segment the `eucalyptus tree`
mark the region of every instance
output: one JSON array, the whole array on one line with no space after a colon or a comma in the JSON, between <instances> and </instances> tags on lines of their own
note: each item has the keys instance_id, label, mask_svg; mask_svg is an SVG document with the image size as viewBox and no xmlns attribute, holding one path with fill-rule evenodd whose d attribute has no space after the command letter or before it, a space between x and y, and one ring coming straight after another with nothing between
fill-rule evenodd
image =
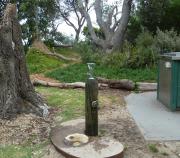
<instances>
[{"instance_id":1,"label":"eucalyptus tree","mask_svg":"<svg viewBox=\"0 0 180 158\"><path fill-rule=\"evenodd\" d=\"M101 31L103 31L104 35L104 39L98 37L95 32L93 26L92 18L90 14L87 12L86 7L86 3L82 0L78 0L78 6L81 13L85 18L87 23L88 29L91 36L92 41L97 45L103 48L105 53L106 52L111 52L122 47L124 35L127 28L127 23L128 25L131 10L132 2L132 0L125 0L122 2L121 0L117 1L115 1L111 4L107 3L108 1L99 0L95 0L93 4L96 16L96 21Z\"/></svg>"},{"instance_id":2,"label":"eucalyptus tree","mask_svg":"<svg viewBox=\"0 0 180 158\"><path fill-rule=\"evenodd\" d=\"M85 18L83 14L82 15L78 7L78 0L56 0L58 6L59 12L61 16L68 26L72 27L74 30L76 34L75 37L75 42L77 42L79 41L79 37L82 30L82 28L85 22ZM84 9L87 11L85 12L89 12L89 11L91 7L91 6L88 5L88 0L85 0L85 4Z\"/></svg>"}]
</instances>

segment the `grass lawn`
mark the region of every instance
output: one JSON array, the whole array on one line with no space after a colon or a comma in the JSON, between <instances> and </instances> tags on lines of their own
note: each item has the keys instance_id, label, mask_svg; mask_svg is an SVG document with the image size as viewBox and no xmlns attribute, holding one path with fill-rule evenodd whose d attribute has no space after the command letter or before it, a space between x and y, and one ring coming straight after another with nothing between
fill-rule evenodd
<instances>
[{"instance_id":1,"label":"grass lawn","mask_svg":"<svg viewBox=\"0 0 180 158\"><path fill-rule=\"evenodd\" d=\"M65 90L56 88L54 88L36 87L36 89L39 93L43 94L46 98L49 106L54 107L60 108L61 110L60 116L63 118L63 121L70 120L74 118L76 118L80 116L84 115L84 98L85 100L84 91L82 90L69 89Z\"/></svg>"},{"instance_id":2,"label":"grass lawn","mask_svg":"<svg viewBox=\"0 0 180 158\"><path fill-rule=\"evenodd\" d=\"M65 63L62 59L62 61L53 57L50 57L40 52L35 49L33 49L31 48L28 52L26 56L27 64L28 68L31 74L32 73L44 73L53 69L63 66Z\"/></svg>"},{"instance_id":3,"label":"grass lawn","mask_svg":"<svg viewBox=\"0 0 180 158\"><path fill-rule=\"evenodd\" d=\"M68 89L50 88L38 86L37 88L36 86L36 91L43 95L45 97L46 97L47 102L50 107L55 107L59 109L60 109L60 113L57 115L62 117L62 121L72 120L73 119L84 116L85 114L85 94L84 90L79 89ZM118 97L113 95L113 93L107 95L103 94L100 90L99 95L99 103L101 107L106 104L108 103L111 104L118 102Z\"/></svg>"},{"instance_id":4,"label":"grass lawn","mask_svg":"<svg viewBox=\"0 0 180 158\"><path fill-rule=\"evenodd\" d=\"M155 82L157 77L157 70L156 68L148 69L147 68L141 69L137 69L119 68L121 69L115 68L111 68L103 66L98 66L98 64L95 68L95 76L104 77L104 78L113 79L129 79L135 81L144 81ZM87 68L86 64L73 64L75 65L70 65L67 67L62 68L58 68L50 72L45 73L45 76L53 78L62 82L71 82L84 81L86 80Z\"/></svg>"},{"instance_id":5,"label":"grass lawn","mask_svg":"<svg viewBox=\"0 0 180 158\"><path fill-rule=\"evenodd\" d=\"M78 63L74 64L71 62L66 62L62 60L56 59L57 58L47 56L36 50L31 48L26 55L27 63L28 68L31 74L34 73L41 73L45 74L45 76L52 78L53 78L62 82L72 82L85 81L86 79L87 69L87 65L86 64ZM115 67L111 68L111 67L96 65L95 70L95 76L102 77L110 79L128 79L132 80L136 82L138 81L142 81L155 82L157 77L157 69L155 68L147 69L149 68L139 69L119 68ZM57 52L64 55L68 57L79 57L79 53L78 55L72 48L57 48L56 51Z\"/></svg>"},{"instance_id":6,"label":"grass lawn","mask_svg":"<svg viewBox=\"0 0 180 158\"><path fill-rule=\"evenodd\" d=\"M41 158L43 153L42 154L41 149L46 145L42 144L35 145L31 145L25 144L27 145L10 145L2 147L0 145L0 158Z\"/></svg>"}]
</instances>

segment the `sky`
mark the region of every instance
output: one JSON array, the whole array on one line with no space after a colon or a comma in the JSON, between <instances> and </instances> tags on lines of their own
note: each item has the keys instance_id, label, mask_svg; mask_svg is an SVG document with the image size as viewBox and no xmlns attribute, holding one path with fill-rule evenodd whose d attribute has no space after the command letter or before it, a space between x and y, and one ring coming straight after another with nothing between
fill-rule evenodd
<instances>
[{"instance_id":1,"label":"sky","mask_svg":"<svg viewBox=\"0 0 180 158\"><path fill-rule=\"evenodd\" d=\"M72 36L74 39L75 35L75 32L73 28L69 26L64 22L63 23L59 25L58 30L60 32L70 37ZM96 15L94 11L95 10L91 10L90 15L93 25L93 26L97 26L96 19ZM117 3L122 3L121 0L106 0L108 4L113 4L117 1L119 2ZM75 15L72 14L70 19L74 24L78 25L76 24L77 22ZM84 37L81 33L80 38L80 39L84 39ZM86 23L83 25L86 26Z\"/></svg>"}]
</instances>

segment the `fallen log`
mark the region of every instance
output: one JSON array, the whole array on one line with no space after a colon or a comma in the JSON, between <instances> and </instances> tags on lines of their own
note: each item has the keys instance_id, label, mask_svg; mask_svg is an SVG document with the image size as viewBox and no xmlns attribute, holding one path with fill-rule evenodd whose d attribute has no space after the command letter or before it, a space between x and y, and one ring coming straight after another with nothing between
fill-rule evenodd
<instances>
[{"instance_id":1,"label":"fallen log","mask_svg":"<svg viewBox=\"0 0 180 158\"><path fill-rule=\"evenodd\" d=\"M136 83L138 90L143 91L156 91L157 89L157 83L150 83L142 82L138 82Z\"/></svg>"},{"instance_id":2,"label":"fallen log","mask_svg":"<svg viewBox=\"0 0 180 158\"><path fill-rule=\"evenodd\" d=\"M97 79L99 83L98 84L99 89L106 89L108 88L117 89L134 90L135 88L135 83L133 81L125 79L119 80L112 80L98 77ZM31 81L34 86L38 86L39 85L49 87L56 87L62 89L75 89L80 88L84 89L85 87L85 83L83 82L66 83L54 82L50 82L38 79L32 79ZM152 83L138 82L136 83L138 91L156 91L157 89L157 83Z\"/></svg>"},{"instance_id":3,"label":"fallen log","mask_svg":"<svg viewBox=\"0 0 180 158\"><path fill-rule=\"evenodd\" d=\"M135 88L135 83L132 81L127 79L115 80L107 79L99 77L97 77L97 79L99 83L108 84L109 88L119 89L134 90Z\"/></svg>"},{"instance_id":4,"label":"fallen log","mask_svg":"<svg viewBox=\"0 0 180 158\"><path fill-rule=\"evenodd\" d=\"M35 79L31 81L34 86L38 86L39 85L49 87L56 87L62 89L72 89L83 88L84 90L85 86L85 83L83 82L65 83L57 83L49 82L37 79ZM99 83L101 84L98 84L99 89L105 89L109 87L107 86L109 85L105 84Z\"/></svg>"},{"instance_id":5,"label":"fallen log","mask_svg":"<svg viewBox=\"0 0 180 158\"><path fill-rule=\"evenodd\" d=\"M47 52L45 53L44 54L55 57L59 59L65 60L68 61L78 61L81 59L77 58L79 59L66 57L60 54L56 53L52 53L48 52L47 54Z\"/></svg>"}]
</instances>

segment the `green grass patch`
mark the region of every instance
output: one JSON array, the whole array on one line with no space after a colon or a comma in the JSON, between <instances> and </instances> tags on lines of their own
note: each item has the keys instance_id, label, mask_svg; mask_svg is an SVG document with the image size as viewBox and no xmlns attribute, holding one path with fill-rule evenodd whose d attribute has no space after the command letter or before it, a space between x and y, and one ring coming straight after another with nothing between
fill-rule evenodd
<instances>
[{"instance_id":1,"label":"green grass patch","mask_svg":"<svg viewBox=\"0 0 180 158\"><path fill-rule=\"evenodd\" d=\"M12 145L1 147L0 148L0 158L30 158L34 157L38 158L42 157L42 155L41 151L42 147L43 147L45 146L41 144L39 145L30 146L16 145Z\"/></svg>"},{"instance_id":2,"label":"green grass patch","mask_svg":"<svg viewBox=\"0 0 180 158\"><path fill-rule=\"evenodd\" d=\"M49 106L59 108L61 112L57 115L63 118L62 122L63 121L65 121L77 118L85 115L84 110L85 112L85 94L84 90L72 89L61 89L49 87L48 88L46 87L37 86L36 89L36 91L42 94L47 100ZM106 104L107 104L111 105L115 103L119 103L119 98L116 96L110 94L106 94L100 93L99 96L99 103L100 107L102 107Z\"/></svg>"},{"instance_id":3,"label":"green grass patch","mask_svg":"<svg viewBox=\"0 0 180 158\"><path fill-rule=\"evenodd\" d=\"M50 57L33 48L31 48L28 52L26 56L27 64L28 68L31 74L32 73L43 73L59 67L62 66L63 66L64 62L62 59L62 61L57 59L53 57Z\"/></svg>"},{"instance_id":4,"label":"green grass patch","mask_svg":"<svg viewBox=\"0 0 180 158\"><path fill-rule=\"evenodd\" d=\"M50 88L40 87L36 87L36 89L39 93L43 94L46 98L47 99L48 105L60 108L62 111L60 115L63 117L63 121L70 120L76 118L77 118L84 115L84 91L78 90L69 89L67 90L63 90L56 88Z\"/></svg>"},{"instance_id":5,"label":"green grass patch","mask_svg":"<svg viewBox=\"0 0 180 158\"><path fill-rule=\"evenodd\" d=\"M149 150L154 153L158 153L159 151L155 144L149 144Z\"/></svg>"},{"instance_id":6,"label":"green grass patch","mask_svg":"<svg viewBox=\"0 0 180 158\"><path fill-rule=\"evenodd\" d=\"M157 75L157 70L156 68L148 69L147 68L143 69L137 69L119 68L112 68L105 66L101 66L97 65L95 68L95 76L104 77L104 78L113 79L129 79L135 81L147 81L152 82L156 81ZM86 64L73 64L63 68L59 68L47 73L45 73L45 76L53 78L62 82L71 82L84 81L86 80L87 68Z\"/></svg>"}]
</instances>

